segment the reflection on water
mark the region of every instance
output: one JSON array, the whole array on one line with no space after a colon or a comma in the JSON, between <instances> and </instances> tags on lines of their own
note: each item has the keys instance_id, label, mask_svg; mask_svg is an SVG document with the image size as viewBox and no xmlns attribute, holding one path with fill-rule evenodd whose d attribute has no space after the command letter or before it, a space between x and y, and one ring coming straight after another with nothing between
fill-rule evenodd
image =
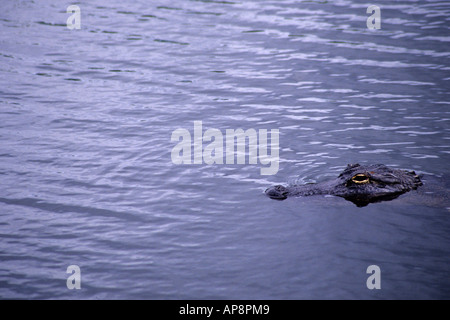
<instances>
[{"instance_id":1,"label":"reflection on water","mask_svg":"<svg viewBox=\"0 0 450 320\"><path fill-rule=\"evenodd\" d=\"M446 185L449 159L449 70L448 3L436 1L378 1L382 21L380 30L367 30L367 3L356 1L159 1L81 3L81 30L69 30L66 26L68 2L40 2L16 1L4 4L0 16L0 185L0 282L0 298L246 298L250 299L353 298L449 298L448 265L450 227ZM347 163L381 163L442 178L440 197L417 202L419 193L358 209L341 198L289 199L283 203L271 201L262 193L270 185L289 182L317 182L337 175ZM203 129L280 129L280 169L275 176L261 176L259 165L173 165L170 155L174 144L169 138L176 128L192 128L194 121L203 121ZM66 289L67 266L79 264L82 274L82 289L76 292ZM366 268L375 263L382 271L382 290L368 290Z\"/></svg>"}]
</instances>

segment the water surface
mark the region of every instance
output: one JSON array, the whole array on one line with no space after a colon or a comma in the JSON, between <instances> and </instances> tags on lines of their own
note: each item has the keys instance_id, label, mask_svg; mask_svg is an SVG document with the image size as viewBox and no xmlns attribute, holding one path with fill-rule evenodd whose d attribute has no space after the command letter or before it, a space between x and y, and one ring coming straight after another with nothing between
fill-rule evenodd
<instances>
[{"instance_id":1,"label":"water surface","mask_svg":"<svg viewBox=\"0 0 450 320\"><path fill-rule=\"evenodd\" d=\"M262 191L274 184L313 182L336 176L348 163L378 163L416 171L447 182L449 160L450 6L446 1L378 1L382 19L381 30L367 30L367 3L362 1L138 1L81 1L81 30L69 30L66 26L68 1L12 1L2 4L0 23L0 298L67 299L450 299L450 220L447 188L437 197L420 197L414 192L395 200L359 208L341 198L325 197L272 201ZM276 175L262 177L259 165L173 165L171 133L178 127L193 131L194 121L202 121L204 129L280 129L280 168ZM381 290L366 289L367 267L374 264L381 268ZM81 267L81 290L68 290L66 284L68 265Z\"/></svg>"}]
</instances>

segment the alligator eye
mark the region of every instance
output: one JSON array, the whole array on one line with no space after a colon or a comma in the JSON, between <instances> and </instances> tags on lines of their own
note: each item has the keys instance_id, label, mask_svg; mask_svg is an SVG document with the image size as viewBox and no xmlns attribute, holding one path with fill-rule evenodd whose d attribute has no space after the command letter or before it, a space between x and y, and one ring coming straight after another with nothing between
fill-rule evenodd
<instances>
[{"instance_id":1,"label":"alligator eye","mask_svg":"<svg viewBox=\"0 0 450 320\"><path fill-rule=\"evenodd\" d=\"M352 181L357 184L362 184L369 183L369 177L363 174L358 174L353 177L352 176Z\"/></svg>"}]
</instances>

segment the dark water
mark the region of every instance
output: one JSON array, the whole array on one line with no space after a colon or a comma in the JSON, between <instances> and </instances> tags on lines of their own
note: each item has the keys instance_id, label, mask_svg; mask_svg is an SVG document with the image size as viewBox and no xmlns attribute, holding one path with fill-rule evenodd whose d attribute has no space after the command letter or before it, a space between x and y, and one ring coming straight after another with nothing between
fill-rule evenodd
<instances>
[{"instance_id":1,"label":"dark water","mask_svg":"<svg viewBox=\"0 0 450 320\"><path fill-rule=\"evenodd\" d=\"M347 163L380 163L423 173L437 179L449 174L450 3L443 1L376 1L381 10L381 30L369 30L366 25L368 3L348 0L328 1L80 1L81 30L66 28L68 1L1 1L0 22L0 298L177 299L450 299L450 220L447 188L437 198L411 193L393 201L359 208L341 198L325 197L272 201L262 191L276 183L319 181L337 175ZM261 176L261 164L173 164L171 133L179 127L193 132L194 121L202 121L204 129L279 129L280 161L277 175ZM81 290L69 290L66 285L68 265L78 265L81 270ZM381 270L381 291L366 288L368 265L378 265Z\"/></svg>"}]
</instances>

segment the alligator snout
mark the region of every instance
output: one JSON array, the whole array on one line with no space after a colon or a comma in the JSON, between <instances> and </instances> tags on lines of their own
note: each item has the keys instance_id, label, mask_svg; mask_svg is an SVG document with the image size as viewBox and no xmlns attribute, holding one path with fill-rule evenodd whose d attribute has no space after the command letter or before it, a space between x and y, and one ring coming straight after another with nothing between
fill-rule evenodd
<instances>
[{"instance_id":1,"label":"alligator snout","mask_svg":"<svg viewBox=\"0 0 450 320\"><path fill-rule=\"evenodd\" d=\"M267 196L268 196L272 199L279 200L283 200L287 198L288 192L287 188L281 185L277 185L267 189L265 192Z\"/></svg>"}]
</instances>

